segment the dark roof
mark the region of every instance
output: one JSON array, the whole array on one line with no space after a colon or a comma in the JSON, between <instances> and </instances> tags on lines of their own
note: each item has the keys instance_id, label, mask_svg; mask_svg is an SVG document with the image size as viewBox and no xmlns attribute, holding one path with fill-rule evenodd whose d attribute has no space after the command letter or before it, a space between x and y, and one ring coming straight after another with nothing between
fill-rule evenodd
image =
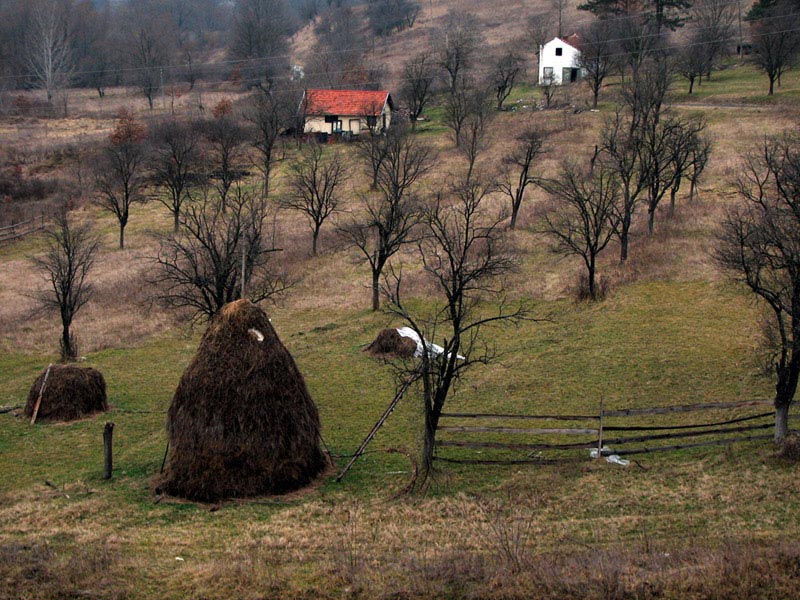
<instances>
[{"instance_id":1,"label":"dark roof","mask_svg":"<svg viewBox=\"0 0 800 600\"><path fill-rule=\"evenodd\" d=\"M387 91L335 90L319 89L310 89L305 92L306 115L342 115L377 116L382 113L384 106L388 102L390 107L392 106L391 97Z\"/></svg>"}]
</instances>

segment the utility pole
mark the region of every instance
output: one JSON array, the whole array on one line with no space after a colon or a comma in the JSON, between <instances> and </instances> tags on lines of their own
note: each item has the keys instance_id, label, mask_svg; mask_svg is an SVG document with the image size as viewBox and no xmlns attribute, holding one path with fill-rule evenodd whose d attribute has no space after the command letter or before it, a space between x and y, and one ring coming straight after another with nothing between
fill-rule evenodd
<instances>
[{"instance_id":1,"label":"utility pole","mask_svg":"<svg viewBox=\"0 0 800 600\"><path fill-rule=\"evenodd\" d=\"M166 100L164 84L164 79L163 68L164 67L160 68L160 82L161 88L162 104L162 108L166 113Z\"/></svg>"}]
</instances>

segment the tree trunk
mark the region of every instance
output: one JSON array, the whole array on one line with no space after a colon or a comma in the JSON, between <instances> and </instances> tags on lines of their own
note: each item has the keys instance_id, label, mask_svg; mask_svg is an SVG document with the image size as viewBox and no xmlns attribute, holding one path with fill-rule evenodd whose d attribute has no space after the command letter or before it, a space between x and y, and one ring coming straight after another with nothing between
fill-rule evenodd
<instances>
[{"instance_id":1,"label":"tree trunk","mask_svg":"<svg viewBox=\"0 0 800 600\"><path fill-rule=\"evenodd\" d=\"M121 222L120 224L119 239L119 249L124 249L124 234L125 224Z\"/></svg>"},{"instance_id":2,"label":"tree trunk","mask_svg":"<svg viewBox=\"0 0 800 600\"><path fill-rule=\"evenodd\" d=\"M433 469L436 430L438 422L438 415L434 415L434 411L430 410L426 405L424 440L422 463L422 471L423 475L422 480L424 481Z\"/></svg>"},{"instance_id":3,"label":"tree trunk","mask_svg":"<svg viewBox=\"0 0 800 600\"><path fill-rule=\"evenodd\" d=\"M594 262L594 257L592 257L587 267L588 275L588 289L589 295L592 301L596 301L597 297L595 281L595 274L596 270Z\"/></svg>"},{"instance_id":4,"label":"tree trunk","mask_svg":"<svg viewBox=\"0 0 800 600\"><path fill-rule=\"evenodd\" d=\"M648 236L652 236L654 232L654 224L655 208L648 208Z\"/></svg>"},{"instance_id":5,"label":"tree trunk","mask_svg":"<svg viewBox=\"0 0 800 600\"><path fill-rule=\"evenodd\" d=\"M62 324L62 334L61 347L62 361L65 362L75 361L77 353L73 343L72 337L70 333L70 324Z\"/></svg>"},{"instance_id":6,"label":"tree trunk","mask_svg":"<svg viewBox=\"0 0 800 600\"><path fill-rule=\"evenodd\" d=\"M515 229L519 211L523 200L524 188L518 188L513 199L512 204L512 210L509 227L511 230Z\"/></svg>"},{"instance_id":7,"label":"tree trunk","mask_svg":"<svg viewBox=\"0 0 800 600\"><path fill-rule=\"evenodd\" d=\"M677 189L673 187L670 193L670 205L668 213L668 217L671 219L674 218L676 201Z\"/></svg>"},{"instance_id":8,"label":"tree trunk","mask_svg":"<svg viewBox=\"0 0 800 600\"><path fill-rule=\"evenodd\" d=\"M628 257L628 251L629 231L631 224L631 216L627 214L623 217L622 224L622 228L620 234L620 261L621 263L626 261Z\"/></svg>"},{"instance_id":9,"label":"tree trunk","mask_svg":"<svg viewBox=\"0 0 800 600\"><path fill-rule=\"evenodd\" d=\"M312 255L315 256L317 255L317 249L319 233L319 227L316 227L313 232L312 239Z\"/></svg>"},{"instance_id":10,"label":"tree trunk","mask_svg":"<svg viewBox=\"0 0 800 600\"><path fill-rule=\"evenodd\" d=\"M176 209L173 214L173 229L174 233L178 233L179 229L180 221L180 210Z\"/></svg>"},{"instance_id":11,"label":"tree trunk","mask_svg":"<svg viewBox=\"0 0 800 600\"><path fill-rule=\"evenodd\" d=\"M769 88L768 95L771 96L774 94L774 86L775 78L771 76L769 78Z\"/></svg>"},{"instance_id":12,"label":"tree trunk","mask_svg":"<svg viewBox=\"0 0 800 600\"><path fill-rule=\"evenodd\" d=\"M695 79L694 77L690 77L689 80L689 87L688 94L692 96Z\"/></svg>"},{"instance_id":13,"label":"tree trunk","mask_svg":"<svg viewBox=\"0 0 800 600\"><path fill-rule=\"evenodd\" d=\"M780 443L789 433L788 421L789 419L789 404L777 405L777 401L776 399L775 416L775 424L774 439L776 443Z\"/></svg>"},{"instance_id":14,"label":"tree trunk","mask_svg":"<svg viewBox=\"0 0 800 600\"><path fill-rule=\"evenodd\" d=\"M782 441L788 434L789 430L788 426L789 410L797 388L800 369L800 362L793 356L784 366L776 365L777 377L775 403L775 434L774 438L776 443Z\"/></svg>"},{"instance_id":15,"label":"tree trunk","mask_svg":"<svg viewBox=\"0 0 800 600\"><path fill-rule=\"evenodd\" d=\"M372 311L378 311L380 307L379 284L379 278L380 274L378 270L373 270L372 275Z\"/></svg>"}]
</instances>

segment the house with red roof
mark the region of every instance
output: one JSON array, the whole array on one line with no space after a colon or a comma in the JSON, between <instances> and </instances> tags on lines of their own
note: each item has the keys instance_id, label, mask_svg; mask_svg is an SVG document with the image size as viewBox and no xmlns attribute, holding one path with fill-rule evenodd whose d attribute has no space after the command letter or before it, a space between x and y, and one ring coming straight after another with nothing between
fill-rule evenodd
<instances>
[{"instance_id":1,"label":"house with red roof","mask_svg":"<svg viewBox=\"0 0 800 600\"><path fill-rule=\"evenodd\" d=\"M304 93L300 106L300 110L305 119L304 132L309 133L319 133L359 135L362 131L369 130L379 132L389 128L394 107L390 94L386 91L308 89Z\"/></svg>"}]
</instances>

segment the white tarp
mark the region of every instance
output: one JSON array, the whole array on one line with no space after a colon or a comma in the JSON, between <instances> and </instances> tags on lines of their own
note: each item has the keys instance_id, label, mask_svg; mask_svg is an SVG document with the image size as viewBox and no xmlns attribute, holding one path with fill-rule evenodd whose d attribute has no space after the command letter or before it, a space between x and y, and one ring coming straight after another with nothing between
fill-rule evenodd
<instances>
[{"instance_id":1,"label":"white tarp","mask_svg":"<svg viewBox=\"0 0 800 600\"><path fill-rule=\"evenodd\" d=\"M414 354L415 357L421 357L423 353L423 341L414 329L407 327L397 328L398 334L402 337L412 339L416 344L417 348ZM433 356L441 356L444 352L444 348L431 342L425 341L429 354ZM461 360L465 360L465 357L461 355L457 355L457 358Z\"/></svg>"},{"instance_id":2,"label":"white tarp","mask_svg":"<svg viewBox=\"0 0 800 600\"><path fill-rule=\"evenodd\" d=\"M615 454L604 454L607 452L611 452L610 448L603 446L602 450L607 462L612 464L616 464L622 466L626 466L630 464L630 461L626 459L622 459L619 455ZM590 458L597 458L601 455L597 448L590 449Z\"/></svg>"}]
</instances>

